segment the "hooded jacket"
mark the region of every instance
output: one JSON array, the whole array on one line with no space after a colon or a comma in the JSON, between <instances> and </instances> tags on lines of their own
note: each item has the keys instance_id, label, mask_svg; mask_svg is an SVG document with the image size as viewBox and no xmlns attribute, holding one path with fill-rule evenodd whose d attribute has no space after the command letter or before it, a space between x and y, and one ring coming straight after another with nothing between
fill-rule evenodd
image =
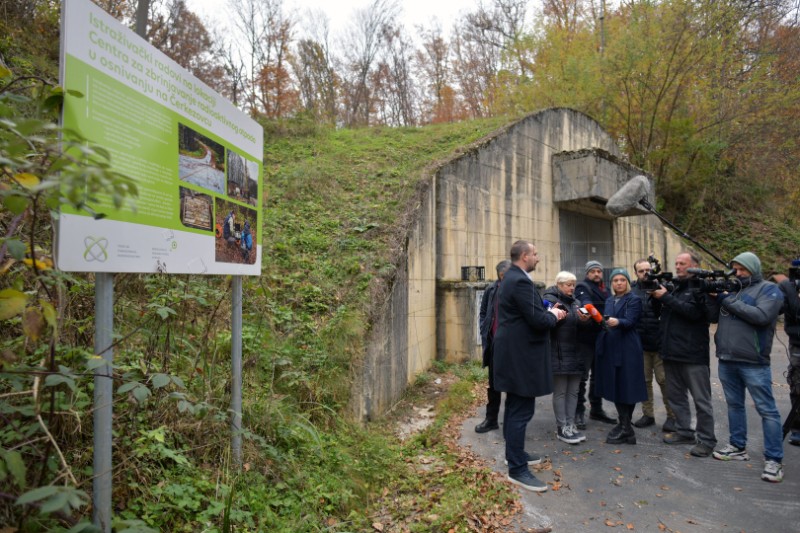
<instances>
[{"instance_id":1,"label":"hooded jacket","mask_svg":"<svg viewBox=\"0 0 800 533\"><path fill-rule=\"evenodd\" d=\"M783 304L783 294L776 284L764 280L758 275L754 275L749 278L739 278L743 286L736 294L719 295L720 305L719 324L715 336L716 354L720 361L731 362L738 362L762 365L770 365L770 355L778 316Z\"/></svg>"}]
</instances>

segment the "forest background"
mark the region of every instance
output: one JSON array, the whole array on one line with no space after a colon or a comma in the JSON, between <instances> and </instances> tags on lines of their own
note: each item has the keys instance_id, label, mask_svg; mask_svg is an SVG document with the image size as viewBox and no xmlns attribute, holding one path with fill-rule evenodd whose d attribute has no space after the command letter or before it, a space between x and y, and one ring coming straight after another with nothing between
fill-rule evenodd
<instances>
[{"instance_id":1,"label":"forest background","mask_svg":"<svg viewBox=\"0 0 800 533\"><path fill-rule=\"evenodd\" d=\"M420 388L446 374L456 378L434 424L411 439L398 440L384 424L355 425L347 416L350 377L357 371L370 318L380 312L402 250L404 217L417 186L437 164L513 120L546 107L571 107L592 116L614 137L630 162L648 171L656 181L659 211L725 258L748 248L761 256L767 270L782 273L800 252L800 146L800 1L621 1L609 6L595 0L491 0L442 27L405 28L398 22L396 2L377 0L357 12L344 42L331 45L323 23L302 28L279 0L230 0L214 16L229 16L234 30L217 35L180 0L156 0L148 3L148 41L257 119L265 127L265 212L263 276L245 279L245 346L244 465L232 465L229 449L229 279L191 276L118 275L116 285L114 502L116 531L226 531L501 530L517 508L512 491L454 445L447 418L468 407L482 372L473 364L455 367L439 364L418 378ZM57 272L52 263L52 227L63 202L90 209L93 194L111 193L118 202L135 201L135 184L111 171L103 149L84 146L82 158L71 158L57 142L59 2L40 0L0 1L0 304L0 522L3 532L52 530L90 531L92 377L93 277ZM127 25L134 26L137 4L129 0L95 2Z\"/></svg>"}]
</instances>

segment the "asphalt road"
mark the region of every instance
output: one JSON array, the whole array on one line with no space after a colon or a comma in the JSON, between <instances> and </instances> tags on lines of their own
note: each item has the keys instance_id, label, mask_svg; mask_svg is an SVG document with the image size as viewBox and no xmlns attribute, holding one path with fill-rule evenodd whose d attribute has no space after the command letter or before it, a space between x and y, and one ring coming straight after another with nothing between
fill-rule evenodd
<instances>
[{"instance_id":1,"label":"asphalt road","mask_svg":"<svg viewBox=\"0 0 800 533\"><path fill-rule=\"evenodd\" d=\"M784 443L784 481L777 484L761 481L760 476L763 466L763 438L760 419L748 395L748 450L751 460L725 462L709 458L696 458L689 454L690 445L668 445L663 443L660 429L665 413L659 389L654 382L657 426L636 430L638 443L634 445L605 445L606 434L612 426L587 419L587 441L577 445L569 445L557 440L550 396L538 398L534 417L527 429L526 450L549 456L547 469L534 473L552 486L550 491L538 494L519 489L524 503L524 515L520 520L520 531L548 527L557 533L604 531L691 532L800 533L800 447ZM473 427L483 419L484 408L480 407L473 418L467 419L462 428L461 443L487 459L497 471L505 474L504 447L501 430L478 435ZM772 353L773 390L783 419L790 413L789 389L783 374L788 364L786 351L787 339L781 328L776 336ZM728 441L727 410L721 385L717 377L717 363L712 340L711 377L716 436L720 447ZM607 414L617 416L613 404L604 401ZM637 405L633 420L641 416L641 407Z\"/></svg>"}]
</instances>

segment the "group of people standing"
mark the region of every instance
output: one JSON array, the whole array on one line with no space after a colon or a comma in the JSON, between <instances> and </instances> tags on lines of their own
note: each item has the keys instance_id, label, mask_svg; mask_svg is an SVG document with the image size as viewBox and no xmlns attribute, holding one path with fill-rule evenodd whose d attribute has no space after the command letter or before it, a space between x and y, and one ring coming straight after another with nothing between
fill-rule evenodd
<instances>
[{"instance_id":1,"label":"group of people standing","mask_svg":"<svg viewBox=\"0 0 800 533\"><path fill-rule=\"evenodd\" d=\"M770 354L778 315L783 311L785 287L763 280L759 258L748 251L738 255L731 262L740 286L736 292L708 293L692 283L690 269L699 267L700 258L690 251L676 256L674 287L642 285L652 268L647 258L634 263L634 281L625 268L613 269L606 287L601 263L588 261L582 282L569 272L558 272L554 284L539 294L531 276L539 261L536 245L520 239L511 246L510 259L497 264L497 280L486 289L480 311L480 328L483 344L483 363L490 368L486 417L475 429L479 434L500 428L498 420L502 392L506 394L503 424L508 480L526 489L539 492L547 490L547 484L537 479L527 466L541 463L543 457L525 450L525 431L535 411L535 397L551 395L558 439L571 445L586 441L586 398L590 404L588 419L614 424L605 441L612 444L636 444L635 429L654 426L653 377L662 391L667 417L662 427L665 444L691 445L690 455L725 460L748 460L745 391L749 392L762 419L765 464L761 476L766 482L782 481L783 437L780 417L772 392ZM709 325L718 322L715 340L719 379L726 397L730 434L729 443L717 449L711 393ZM616 419L603 411L603 399L615 403ZM642 416L633 422L635 404L642 403ZM689 395L694 403L696 422L693 428ZM800 308L785 312L800 318ZM793 435L789 442L800 444Z\"/></svg>"}]
</instances>

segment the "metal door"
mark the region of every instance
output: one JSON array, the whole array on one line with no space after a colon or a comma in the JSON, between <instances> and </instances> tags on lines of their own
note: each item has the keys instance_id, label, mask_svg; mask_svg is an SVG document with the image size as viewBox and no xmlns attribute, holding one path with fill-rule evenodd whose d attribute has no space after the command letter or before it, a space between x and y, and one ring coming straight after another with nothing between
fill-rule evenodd
<instances>
[{"instance_id":1,"label":"metal door","mask_svg":"<svg viewBox=\"0 0 800 533\"><path fill-rule=\"evenodd\" d=\"M613 257L612 221L568 211L560 210L559 220L561 243L561 268L566 271L574 272L579 281L584 279L584 265L590 260L598 260L604 267L604 278L610 273Z\"/></svg>"}]
</instances>

